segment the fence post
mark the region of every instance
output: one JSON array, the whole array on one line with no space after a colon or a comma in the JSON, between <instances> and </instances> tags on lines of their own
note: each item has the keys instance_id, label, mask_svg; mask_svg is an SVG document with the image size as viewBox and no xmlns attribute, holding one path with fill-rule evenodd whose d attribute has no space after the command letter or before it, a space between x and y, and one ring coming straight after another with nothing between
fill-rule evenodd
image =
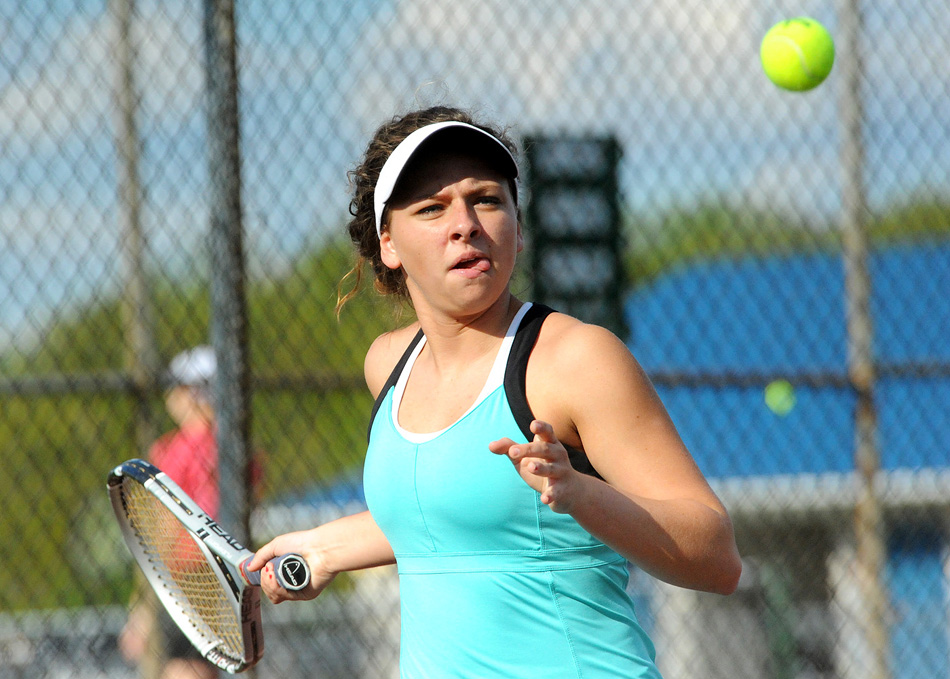
<instances>
[{"instance_id":1,"label":"fence post","mask_svg":"<svg viewBox=\"0 0 950 679\"><path fill-rule=\"evenodd\" d=\"M133 387L135 448L141 457L145 457L156 434L150 399L158 370L158 358L154 335L154 318L145 265L146 241L141 221L141 202L142 194L139 170L140 143L136 121L138 102L135 80L136 53L130 37L135 0L112 0L110 9L115 22L116 79L115 84L115 140L117 152L118 197L117 206L124 271L122 304L124 327L124 365ZM139 667L143 679L157 679L161 673L165 657L165 641L162 634L148 635L147 648ZM135 592L149 612L153 628L157 628L158 599L138 572Z\"/></svg>"},{"instance_id":2,"label":"fence post","mask_svg":"<svg viewBox=\"0 0 950 679\"><path fill-rule=\"evenodd\" d=\"M206 62L210 200L211 318L211 338L216 352L218 368L214 394L218 428L217 436L220 471L220 522L242 542L249 543L249 481L248 474L250 419L249 381L247 346L247 315L245 293L245 262L243 253L237 64L236 59L236 32L233 0L204 0L204 19Z\"/></svg>"},{"instance_id":3,"label":"fence post","mask_svg":"<svg viewBox=\"0 0 950 679\"><path fill-rule=\"evenodd\" d=\"M149 407L149 397L153 389L158 364L154 333L154 319L145 266L146 241L141 222L141 186L139 172L139 139L136 121L137 97L134 80L135 52L130 40L131 19L135 0L112 0L117 29L116 44L117 76L115 94L116 100L116 132L118 188L118 210L124 270L123 312L125 329L125 366L134 387L136 404L136 429L137 449L144 452L150 446L155 434Z\"/></svg>"},{"instance_id":4,"label":"fence post","mask_svg":"<svg viewBox=\"0 0 950 679\"><path fill-rule=\"evenodd\" d=\"M841 164L843 173L841 226L845 283L849 381L856 395L854 460L858 485L854 519L856 583L864 603L859 609L864 617L858 625L865 637L864 645L870 652L864 676L870 679L889 679L889 637L887 619L887 594L883 579L887 553L885 543L881 508L875 485L880 466L874 393L876 374L873 352L873 328L870 313L871 282L868 270L869 244L867 229L868 210L864 182L865 154L863 139L864 115L861 87L863 65L860 50L862 27L859 0L841 0L839 51L839 66L842 89L840 112L842 135Z\"/></svg>"}]
</instances>

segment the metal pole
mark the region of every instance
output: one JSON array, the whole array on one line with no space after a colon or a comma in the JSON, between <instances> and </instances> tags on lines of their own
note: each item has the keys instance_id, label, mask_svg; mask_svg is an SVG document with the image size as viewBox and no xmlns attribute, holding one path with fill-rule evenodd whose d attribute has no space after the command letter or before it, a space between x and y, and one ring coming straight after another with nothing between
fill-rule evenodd
<instances>
[{"instance_id":1,"label":"metal pole","mask_svg":"<svg viewBox=\"0 0 950 679\"><path fill-rule=\"evenodd\" d=\"M116 55L117 71L115 88L118 191L118 210L124 270L124 287L122 305L125 330L124 365L132 383L135 408L134 428L137 448L143 458L157 435L149 403L158 363L155 345L152 302L149 292L145 266L146 241L141 222L141 188L139 172L139 139L136 122L138 102L134 79L135 50L131 40L131 27L135 0L112 0L111 7L116 27ZM166 649L162 634L149 634L146 652L140 663L140 672L144 679L157 679L161 673ZM137 583L138 594L151 613L152 627L156 627L158 603L152 590L143 580Z\"/></svg>"},{"instance_id":2,"label":"metal pole","mask_svg":"<svg viewBox=\"0 0 950 679\"><path fill-rule=\"evenodd\" d=\"M124 268L123 312L126 331L125 366L135 387L137 418L136 436L139 450L145 451L150 446L155 434L149 407L149 396L152 389L158 363L155 344L152 302L149 292L145 263L146 240L141 222L141 189L139 171L140 154L136 118L138 100L134 80L135 53L130 38L131 19L134 0L114 0L113 5L118 30L116 43L118 74L116 91L117 119L116 141L118 154L118 208Z\"/></svg>"},{"instance_id":3,"label":"metal pole","mask_svg":"<svg viewBox=\"0 0 950 679\"><path fill-rule=\"evenodd\" d=\"M246 545L249 541L249 481L248 477L250 414L244 255L243 251L239 133L238 88L234 0L204 0L204 20L207 76L207 104L210 198L211 314L211 338L216 352L218 368L214 393L218 427L217 436L220 471L220 521Z\"/></svg>"},{"instance_id":4,"label":"metal pole","mask_svg":"<svg viewBox=\"0 0 950 679\"><path fill-rule=\"evenodd\" d=\"M866 648L871 652L865 676L869 679L889 679L889 633L887 620L888 598L883 580L886 556L882 514L875 483L880 466L880 455L877 443L877 420L874 396L876 369L873 353L873 328L870 312L871 282L868 270L869 244L867 229L868 212L864 181L865 153L863 140L864 114L860 87L863 70L860 45L863 29L859 0L840 0L839 72L842 83L840 110L842 133L841 159L843 174L841 221L846 302L849 380L856 396L854 457L859 486L855 512L856 574L863 601L864 619L859 626L865 633Z\"/></svg>"}]
</instances>

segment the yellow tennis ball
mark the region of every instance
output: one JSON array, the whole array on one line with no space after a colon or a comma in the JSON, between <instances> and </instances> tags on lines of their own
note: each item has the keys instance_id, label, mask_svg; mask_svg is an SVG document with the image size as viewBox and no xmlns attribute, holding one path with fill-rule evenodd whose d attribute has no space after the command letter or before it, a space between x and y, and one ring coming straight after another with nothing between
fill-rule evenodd
<instances>
[{"instance_id":1,"label":"yellow tennis ball","mask_svg":"<svg viewBox=\"0 0 950 679\"><path fill-rule=\"evenodd\" d=\"M780 379L771 382L765 387L764 394L764 399L767 406L772 412L780 416L784 416L790 413L795 406L797 400L794 387L788 380Z\"/></svg>"},{"instance_id":2,"label":"yellow tennis ball","mask_svg":"<svg viewBox=\"0 0 950 679\"><path fill-rule=\"evenodd\" d=\"M772 27L763 38L760 48L760 56L763 69L770 80L783 89L794 91L803 91L812 89L824 81L831 71L835 56L835 49L832 37L821 23L806 17L800 17L780 22Z\"/></svg>"}]
</instances>

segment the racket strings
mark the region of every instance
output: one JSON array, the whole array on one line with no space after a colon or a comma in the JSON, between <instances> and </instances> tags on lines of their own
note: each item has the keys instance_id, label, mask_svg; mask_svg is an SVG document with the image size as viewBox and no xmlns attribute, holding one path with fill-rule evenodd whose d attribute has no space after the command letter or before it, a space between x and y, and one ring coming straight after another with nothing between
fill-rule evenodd
<instances>
[{"instance_id":1,"label":"racket strings","mask_svg":"<svg viewBox=\"0 0 950 679\"><path fill-rule=\"evenodd\" d=\"M209 562L196 540L155 496L137 482L125 482L125 506L129 521L157 576L164 585L164 597L178 607L192 623L204 642L219 642L218 651L236 660L243 661L244 655L242 628L230 596L222 584L214 567Z\"/></svg>"}]
</instances>

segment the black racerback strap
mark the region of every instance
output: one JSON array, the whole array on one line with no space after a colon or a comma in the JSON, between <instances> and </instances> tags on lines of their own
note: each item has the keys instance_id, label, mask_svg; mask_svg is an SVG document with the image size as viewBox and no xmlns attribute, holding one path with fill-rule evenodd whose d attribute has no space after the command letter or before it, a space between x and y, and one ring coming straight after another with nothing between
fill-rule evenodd
<instances>
[{"instance_id":1,"label":"black racerback strap","mask_svg":"<svg viewBox=\"0 0 950 679\"><path fill-rule=\"evenodd\" d=\"M526 313L517 330L508 359L504 381L504 386L510 408L519 428L528 441L532 441L534 436L530 430L530 424L535 418L526 400L526 376L528 359L535 345L544 321L554 310L547 306L535 303ZM577 471L596 477L601 478L588 459L586 453L582 450L565 445L572 465Z\"/></svg>"},{"instance_id":2,"label":"black racerback strap","mask_svg":"<svg viewBox=\"0 0 950 679\"><path fill-rule=\"evenodd\" d=\"M403 354L391 373L387 381L375 400L372 410L367 431L367 440L369 440L373 423L379 409L389 390L395 386L410 356L417 345L422 339L424 335L422 330L420 329L411 341Z\"/></svg>"}]
</instances>

